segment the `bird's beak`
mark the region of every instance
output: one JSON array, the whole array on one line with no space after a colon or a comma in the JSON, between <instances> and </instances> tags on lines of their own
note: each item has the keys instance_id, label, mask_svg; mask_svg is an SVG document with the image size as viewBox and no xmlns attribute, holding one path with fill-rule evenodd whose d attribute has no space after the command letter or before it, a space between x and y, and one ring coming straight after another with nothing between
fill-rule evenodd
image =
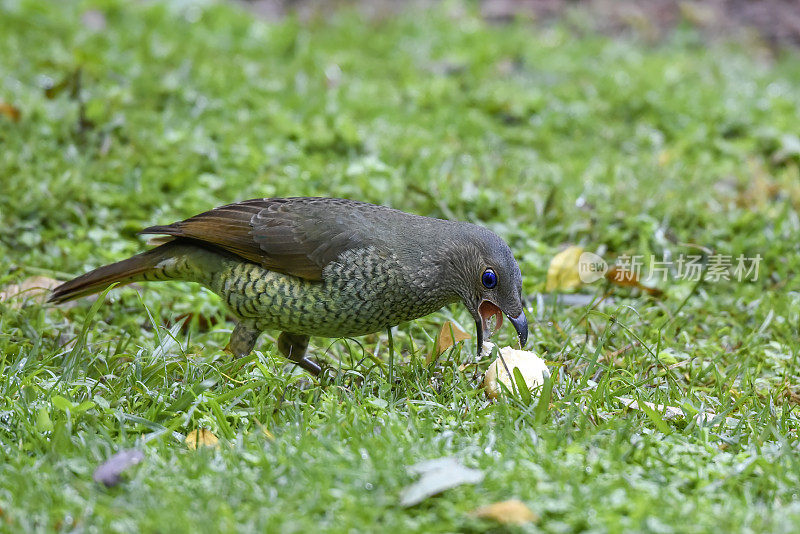
<instances>
[{"instance_id":1,"label":"bird's beak","mask_svg":"<svg viewBox=\"0 0 800 534\"><path fill-rule=\"evenodd\" d=\"M489 330L488 324L491 317L495 316L495 325L489 336L496 331L502 326L503 318L503 312L497 305L487 300L483 300L478 307L478 311L476 319L477 345L478 355L482 352L485 331ZM523 310L518 316L514 317L507 315L511 323L514 327L518 335L520 346L523 349L527 341L528 333L528 322Z\"/></svg>"},{"instance_id":2,"label":"bird's beak","mask_svg":"<svg viewBox=\"0 0 800 534\"><path fill-rule=\"evenodd\" d=\"M519 339L520 349L524 348L526 344L528 336L528 323L526 315L523 310L517 317L508 316L509 320L514 327L518 335Z\"/></svg>"}]
</instances>

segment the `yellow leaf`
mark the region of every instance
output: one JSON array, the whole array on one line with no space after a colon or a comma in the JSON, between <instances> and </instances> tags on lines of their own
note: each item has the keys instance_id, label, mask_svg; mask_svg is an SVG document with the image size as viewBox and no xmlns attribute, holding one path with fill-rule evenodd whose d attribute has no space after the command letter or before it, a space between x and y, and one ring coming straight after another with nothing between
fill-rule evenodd
<instances>
[{"instance_id":1,"label":"yellow leaf","mask_svg":"<svg viewBox=\"0 0 800 534\"><path fill-rule=\"evenodd\" d=\"M556 290L571 290L581 285L581 281L579 275L579 261L580 257L583 252L583 248L576 246L570 246L552 258L548 269L545 290L549 292Z\"/></svg>"},{"instance_id":2,"label":"yellow leaf","mask_svg":"<svg viewBox=\"0 0 800 534\"><path fill-rule=\"evenodd\" d=\"M13 301L12 307L20 308L27 299L37 303L44 303L48 294L52 289L61 284L58 280L42 276L35 276L26 279L16 284L12 284L5 287L0 293L0 301Z\"/></svg>"},{"instance_id":3,"label":"yellow leaf","mask_svg":"<svg viewBox=\"0 0 800 534\"><path fill-rule=\"evenodd\" d=\"M190 449L195 449L199 447L219 447L219 439L212 433L205 429L198 429L188 433L185 439L185 442Z\"/></svg>"},{"instance_id":4,"label":"yellow leaf","mask_svg":"<svg viewBox=\"0 0 800 534\"><path fill-rule=\"evenodd\" d=\"M437 339L434 351L431 355L429 355L427 363L430 363L433 359L441 354L459 342L471 338L471 335L460 329L456 324L451 321L448 321L443 324L438 336Z\"/></svg>"},{"instance_id":5,"label":"yellow leaf","mask_svg":"<svg viewBox=\"0 0 800 534\"><path fill-rule=\"evenodd\" d=\"M494 503L477 509L472 512L474 516L485 519L490 519L502 524L507 524L520 525L531 522L537 522L540 518L522 502L516 499Z\"/></svg>"}]
</instances>

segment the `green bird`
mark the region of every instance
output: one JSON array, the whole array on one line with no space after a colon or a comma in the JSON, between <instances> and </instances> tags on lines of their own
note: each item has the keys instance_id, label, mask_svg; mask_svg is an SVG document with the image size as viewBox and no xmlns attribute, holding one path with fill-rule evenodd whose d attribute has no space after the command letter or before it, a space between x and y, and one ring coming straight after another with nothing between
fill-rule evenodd
<instances>
[{"instance_id":1,"label":"green bird","mask_svg":"<svg viewBox=\"0 0 800 534\"><path fill-rule=\"evenodd\" d=\"M228 347L237 356L249 355L263 330L279 330L278 349L284 356L315 375L321 367L305 356L310 336L351 337L372 333L431 313L451 303L462 301L476 322L478 353L481 349L490 317L495 316L495 330L501 326L503 313L509 317L524 347L529 329L523 307L521 271L508 245L492 231L473 224L419 216L382 206L339 198L268 198L249 200L223 206L170 225L149 227L139 233L158 235L157 247L116 263L97 268L55 288L48 300L59 303L105 290L110 285L146 281L182 280L199 283L220 296L237 320Z\"/></svg>"}]
</instances>

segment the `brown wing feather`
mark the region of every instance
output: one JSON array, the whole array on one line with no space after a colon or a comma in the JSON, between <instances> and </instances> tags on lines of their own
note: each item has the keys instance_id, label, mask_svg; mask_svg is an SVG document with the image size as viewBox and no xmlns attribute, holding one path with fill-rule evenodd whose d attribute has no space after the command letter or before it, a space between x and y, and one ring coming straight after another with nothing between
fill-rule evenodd
<instances>
[{"instance_id":1,"label":"brown wing feather","mask_svg":"<svg viewBox=\"0 0 800 534\"><path fill-rule=\"evenodd\" d=\"M347 249L368 245L375 241L367 234L374 225L374 220L390 212L397 214L396 210L350 200L321 198L279 198L275 199L256 199L223 206L170 225L149 227L140 234L162 234L193 239L214 245L272 270L312 280L321 280L323 268Z\"/></svg>"}]
</instances>

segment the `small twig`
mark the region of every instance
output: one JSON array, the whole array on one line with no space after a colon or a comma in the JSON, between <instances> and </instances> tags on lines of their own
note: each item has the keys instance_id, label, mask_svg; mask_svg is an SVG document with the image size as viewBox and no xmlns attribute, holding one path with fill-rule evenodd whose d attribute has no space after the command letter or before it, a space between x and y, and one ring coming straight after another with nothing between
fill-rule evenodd
<instances>
[{"instance_id":1,"label":"small twig","mask_svg":"<svg viewBox=\"0 0 800 534\"><path fill-rule=\"evenodd\" d=\"M618 356L630 350L635 347L639 346L641 344L637 341L625 346L610 353L604 356L604 360L608 361L612 360Z\"/></svg>"}]
</instances>

